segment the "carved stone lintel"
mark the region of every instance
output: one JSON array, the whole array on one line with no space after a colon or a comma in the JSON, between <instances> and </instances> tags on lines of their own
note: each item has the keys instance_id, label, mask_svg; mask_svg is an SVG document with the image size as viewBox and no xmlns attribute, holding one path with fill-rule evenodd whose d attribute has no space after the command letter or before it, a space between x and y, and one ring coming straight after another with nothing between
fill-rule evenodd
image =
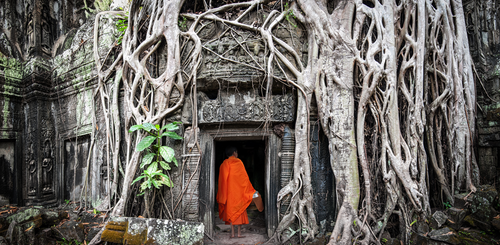
<instances>
[{"instance_id":1,"label":"carved stone lintel","mask_svg":"<svg viewBox=\"0 0 500 245\"><path fill-rule=\"evenodd\" d=\"M295 101L292 94L287 94L283 95L275 95L271 96L271 103L262 98L257 96L251 100L246 99L237 100L231 99L227 96L222 96L222 98L214 100L205 100L201 102L201 106L198 113L199 121L201 123L237 122L255 122L268 120L274 122L290 122L294 120L295 114Z\"/></svg>"}]
</instances>

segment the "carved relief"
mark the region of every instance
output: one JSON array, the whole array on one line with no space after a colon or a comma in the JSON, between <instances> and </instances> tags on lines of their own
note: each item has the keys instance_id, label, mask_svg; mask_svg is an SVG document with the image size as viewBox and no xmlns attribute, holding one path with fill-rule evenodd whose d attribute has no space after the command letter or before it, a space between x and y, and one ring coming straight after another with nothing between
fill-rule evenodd
<instances>
[{"instance_id":1,"label":"carved relief","mask_svg":"<svg viewBox=\"0 0 500 245\"><path fill-rule=\"evenodd\" d=\"M259 97L252 101L247 102L243 100L232 102L225 97L215 100L209 100L201 102L201 107L199 111L200 123L225 122L248 121L264 121L268 116L270 121L281 122L290 122L294 120L295 106L294 97L290 94L285 95L278 95L272 96L272 103L268 103ZM268 106L269 114L266 111L266 105Z\"/></svg>"},{"instance_id":2,"label":"carved relief","mask_svg":"<svg viewBox=\"0 0 500 245\"><path fill-rule=\"evenodd\" d=\"M28 194L29 196L36 195L37 189L37 163L35 158L34 151L33 142L30 142L29 145L27 154L28 172ZM32 137L28 137L28 142L30 139Z\"/></svg>"},{"instance_id":3,"label":"carved relief","mask_svg":"<svg viewBox=\"0 0 500 245\"><path fill-rule=\"evenodd\" d=\"M43 151L44 157L42 163L42 192L47 193L48 193L52 191L53 167L52 143L50 139L46 139L44 143L44 146Z\"/></svg>"},{"instance_id":4,"label":"carved relief","mask_svg":"<svg viewBox=\"0 0 500 245\"><path fill-rule=\"evenodd\" d=\"M213 79L217 79L221 78L230 81L251 81L256 76L262 75L264 73L260 69L265 63L264 50L259 47L263 46L260 40L245 40L243 47L232 38L224 37L219 40L215 40L207 44L203 53L204 61L202 71L199 76L200 79L208 78ZM253 57L248 56L249 52Z\"/></svg>"},{"instance_id":5,"label":"carved relief","mask_svg":"<svg viewBox=\"0 0 500 245\"><path fill-rule=\"evenodd\" d=\"M34 51L35 45L35 35L34 28L35 30L34 23L33 15L32 11L28 5L27 16L27 22L26 26L27 34L27 47L28 54L30 54Z\"/></svg>"},{"instance_id":6,"label":"carved relief","mask_svg":"<svg viewBox=\"0 0 500 245\"><path fill-rule=\"evenodd\" d=\"M42 148L42 154L41 175L41 188L43 194L47 194L52 193L54 189L53 186L54 177L53 179L54 157L53 153L54 151L52 142L53 136L53 124L51 119L50 121L50 114L48 110L41 110L42 117L41 124L41 129L42 135L41 141L43 141Z\"/></svg>"},{"instance_id":7,"label":"carved relief","mask_svg":"<svg viewBox=\"0 0 500 245\"><path fill-rule=\"evenodd\" d=\"M41 18L41 47L42 51L46 53L47 55L51 55L51 48L53 40L53 36L54 34L52 28L54 24L54 19L50 16L50 12L49 3L44 3L42 7Z\"/></svg>"}]
</instances>

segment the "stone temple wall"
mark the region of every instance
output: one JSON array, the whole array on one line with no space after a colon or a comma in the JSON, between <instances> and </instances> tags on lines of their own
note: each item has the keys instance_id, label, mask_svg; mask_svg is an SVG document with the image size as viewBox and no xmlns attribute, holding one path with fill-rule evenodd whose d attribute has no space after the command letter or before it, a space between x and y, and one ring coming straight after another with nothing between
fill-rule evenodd
<instances>
[{"instance_id":1,"label":"stone temple wall","mask_svg":"<svg viewBox=\"0 0 500 245\"><path fill-rule=\"evenodd\" d=\"M92 108L99 106L100 100L95 96L96 86L96 72L92 52L93 18L87 20L83 0L0 0L0 19L2 23L0 36L0 204L39 205L51 206L63 203L65 199L76 200L83 194L93 206L99 206L109 192L108 186L110 175L106 155L104 125L102 114L96 114L96 133L92 139ZM203 52L204 61L199 71L198 92L198 116L205 146L210 148L220 135L218 130L231 129L228 137L238 137L238 129L245 128L244 137L267 136L277 147L282 147L282 139L271 136L265 132L252 133L253 128L259 128L266 119L273 125L288 124L293 128L295 113L296 91L277 82L271 89L271 103L264 100L265 96L262 90L262 73L248 68L266 62L264 55L264 44L248 35L246 40L247 50L237 48L239 42L229 36L209 42L219 26L210 26L200 33L200 38L208 43ZM489 183L500 183L498 172L500 168L500 17L500 0L466 0L464 5L471 51L477 72L478 113L477 118L477 158L483 180ZM329 161L318 125L312 128L312 154L315 179L324 181L315 181L318 213L325 220L332 216L332 210L325 210L324 206L333 206L332 185L331 173L327 173ZM201 195L209 188L206 183L211 178L209 169L203 169L191 189L201 191L183 206L194 207L187 216L202 220L210 215L200 203L213 197ZM99 43L100 56L104 57L116 38L114 21L104 16L101 20ZM285 39L287 34L296 41L293 48L305 58L308 44L304 41L304 29L297 28L291 33L287 30L279 30L275 34ZM184 150L191 142L169 141L181 160L196 167L197 162L189 157L197 154L210 158L210 152L189 153ZM192 117L191 103L187 99L183 109L169 119L184 122L180 135L188 132ZM174 167L173 174L174 182L180 183L173 192L178 194L187 184L185 173ZM224 62L220 55L240 63ZM89 185L85 190L83 183L87 177ZM281 173L283 164L274 169ZM250 59L247 54L255 55L255 59ZM278 156L276 160L282 163L283 159ZM88 0L86 4L91 5L93 1ZM272 175L278 179L284 176Z\"/></svg>"},{"instance_id":2,"label":"stone temple wall","mask_svg":"<svg viewBox=\"0 0 500 245\"><path fill-rule=\"evenodd\" d=\"M93 123L92 108L99 108L101 102L97 93L96 71L93 54L93 17L86 19L83 0L18 0L0 2L0 17L4 24L0 33L0 204L56 206L68 200L77 201L81 198L94 207L106 208L105 202L112 177L107 160L105 125L102 111L98 110ZM198 107L202 152L189 152L194 141L167 140L167 144L173 147L180 163L186 163L184 167L173 167L171 174L174 183L178 183L172 191L173 196L178 196L185 187L187 191L176 216L189 220L211 222L214 210L207 205L207 199L213 201L211 158L214 142L222 136L233 140L266 138L270 172L267 180L274 184L263 193L276 197L280 180L285 179L291 165L278 153L288 154L294 150L282 148L282 139L274 134L272 125L286 125L292 128L295 116L296 92L290 86L277 82L271 87L270 102L266 98L263 89L263 74L250 67L266 63L264 44L249 33L245 33L246 49L237 48L237 42L230 35L209 43L203 51L204 62L199 71L198 90ZM333 211L325 209L333 201L333 180L330 172L322 171L330 165L325 140L319 140L320 130L315 126L312 153L315 160L314 170L318 178L326 180L317 183L317 204L322 222L330 223L333 217ZM99 23L99 56L104 58L117 39L115 20L104 15ZM192 105L187 99L182 109L167 120L183 121L183 125L178 133L188 139L191 133ZM307 44L304 38L304 29L296 27L292 33L282 28L275 34L285 39L290 37L295 40L293 47L306 58ZM274 198L268 198L269 215L275 217L268 220L270 231L277 223L277 212ZM199 34L206 43L220 27L213 25ZM222 61L218 55L227 55L227 59L238 60L238 64ZM204 166L191 178L201 157ZM136 203L132 202L131 210L141 209ZM163 60L159 59L158 67L164 67ZM262 128L266 120L270 123L266 129ZM169 190L163 194L167 197L171 194ZM109 82L108 89L115 89ZM87 4L91 6L93 1L87 0ZM255 59L247 57L251 53Z\"/></svg>"},{"instance_id":3,"label":"stone temple wall","mask_svg":"<svg viewBox=\"0 0 500 245\"><path fill-rule=\"evenodd\" d=\"M478 164L482 181L488 184L496 184L497 189L500 184L500 176L498 173L500 170L500 102L500 0L469 0L464 2L464 8L470 48L476 71L477 111L476 120L477 118L477 156Z\"/></svg>"}]
</instances>

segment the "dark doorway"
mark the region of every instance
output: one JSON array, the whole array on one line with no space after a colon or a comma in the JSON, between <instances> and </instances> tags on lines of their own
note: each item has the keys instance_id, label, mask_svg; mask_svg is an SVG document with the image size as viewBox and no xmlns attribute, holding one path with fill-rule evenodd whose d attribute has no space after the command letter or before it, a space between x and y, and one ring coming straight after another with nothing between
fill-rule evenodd
<instances>
[{"instance_id":1,"label":"dark doorway","mask_svg":"<svg viewBox=\"0 0 500 245\"><path fill-rule=\"evenodd\" d=\"M266 140L245 140L243 141L215 141L215 195L217 194L219 170L221 163L227 158L225 152L226 148L232 146L237 148L238 152L238 158L241 159L244 164L250 180L255 190L257 190L261 195L264 203L265 203L266 193L265 187L266 175ZM264 212L259 212L253 204L247 208L247 212L249 219L249 225L246 225L246 230L250 232L260 232L265 233L266 229L266 221ZM217 202L215 200L215 225L221 228L224 223L219 219Z\"/></svg>"}]
</instances>

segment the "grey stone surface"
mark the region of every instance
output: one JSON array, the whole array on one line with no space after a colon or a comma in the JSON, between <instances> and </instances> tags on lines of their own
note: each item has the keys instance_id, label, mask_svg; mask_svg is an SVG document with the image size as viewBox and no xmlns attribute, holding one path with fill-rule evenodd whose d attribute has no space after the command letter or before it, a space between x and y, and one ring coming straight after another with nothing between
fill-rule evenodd
<instances>
[{"instance_id":1,"label":"grey stone surface","mask_svg":"<svg viewBox=\"0 0 500 245\"><path fill-rule=\"evenodd\" d=\"M438 241L446 242L452 244L459 244L459 241L457 237L457 233L455 231L448 227L444 227L444 228L436 230L431 231L428 235L430 238L431 239Z\"/></svg>"},{"instance_id":2,"label":"grey stone surface","mask_svg":"<svg viewBox=\"0 0 500 245\"><path fill-rule=\"evenodd\" d=\"M126 226L126 230L120 236L123 244L141 244L145 243L150 244L203 244L204 232L204 227L203 223L178 220L173 220L155 219L151 218L147 219L131 217L115 217L111 219L114 223L110 227L109 223L100 239L104 241L111 241L117 243L119 239L115 236L111 229L118 230L122 229L117 227L116 226Z\"/></svg>"},{"instance_id":3,"label":"grey stone surface","mask_svg":"<svg viewBox=\"0 0 500 245\"><path fill-rule=\"evenodd\" d=\"M467 214L467 210L465 209L461 209L453 207L446 210L446 211L448 218L446 222L447 225L452 228L456 230L458 230L462 225L464 219Z\"/></svg>"},{"instance_id":4,"label":"grey stone surface","mask_svg":"<svg viewBox=\"0 0 500 245\"><path fill-rule=\"evenodd\" d=\"M70 241L77 240L75 241L83 242L84 238L83 228L80 226L79 222L73 221L74 220L70 220L66 222L65 222L61 225L57 227L52 228L54 232L57 236L58 237L62 239L63 238Z\"/></svg>"},{"instance_id":5,"label":"grey stone surface","mask_svg":"<svg viewBox=\"0 0 500 245\"><path fill-rule=\"evenodd\" d=\"M431 227L433 227L435 229L441 228L442 225L447 221L448 217L446 214L441 211L437 211L432 215L431 222Z\"/></svg>"}]
</instances>

